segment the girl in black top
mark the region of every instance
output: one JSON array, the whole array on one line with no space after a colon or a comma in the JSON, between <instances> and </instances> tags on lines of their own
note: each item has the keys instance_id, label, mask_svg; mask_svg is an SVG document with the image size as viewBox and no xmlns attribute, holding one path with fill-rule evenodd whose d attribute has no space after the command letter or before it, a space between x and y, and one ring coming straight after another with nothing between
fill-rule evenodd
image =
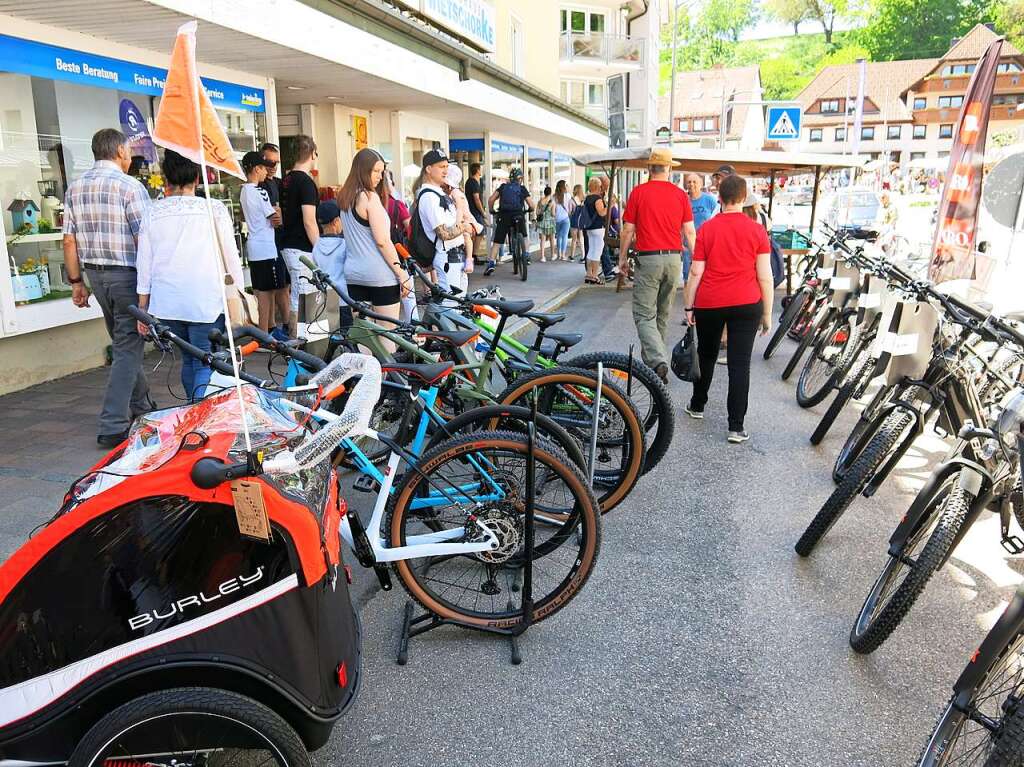
<instances>
[{"instance_id":1,"label":"girl in black top","mask_svg":"<svg viewBox=\"0 0 1024 767\"><path fill-rule=\"evenodd\" d=\"M589 194L584 201L584 209L582 227L585 240L585 257L586 269L585 284L603 284L599 276L601 258L604 247L604 223L607 210L605 202L601 193L601 180L597 177L592 177L588 185Z\"/></svg>"}]
</instances>

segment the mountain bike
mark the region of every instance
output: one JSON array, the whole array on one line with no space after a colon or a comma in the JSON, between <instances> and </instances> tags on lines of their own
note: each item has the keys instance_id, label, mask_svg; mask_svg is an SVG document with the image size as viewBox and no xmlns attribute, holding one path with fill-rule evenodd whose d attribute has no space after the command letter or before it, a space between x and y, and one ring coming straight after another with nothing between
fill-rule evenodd
<instances>
[{"instance_id":1,"label":"mountain bike","mask_svg":"<svg viewBox=\"0 0 1024 767\"><path fill-rule=\"evenodd\" d=\"M523 233L525 226L525 217L521 214L516 214L513 218L509 231L508 243L513 267L513 274L518 274L521 281L526 281L528 274L529 257Z\"/></svg>"}]
</instances>

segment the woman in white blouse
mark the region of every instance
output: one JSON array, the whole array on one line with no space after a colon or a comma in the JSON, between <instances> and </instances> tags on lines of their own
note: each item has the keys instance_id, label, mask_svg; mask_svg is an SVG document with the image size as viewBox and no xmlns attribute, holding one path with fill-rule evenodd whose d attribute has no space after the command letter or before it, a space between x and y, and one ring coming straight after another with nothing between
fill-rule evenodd
<instances>
[{"instance_id":1,"label":"woman in white blouse","mask_svg":"<svg viewBox=\"0 0 1024 767\"><path fill-rule=\"evenodd\" d=\"M216 200L211 201L217 233L215 238L210 226L206 200L195 195L201 167L173 151L167 149L161 167L167 185L165 198L150 205L139 232L137 262L138 306L163 322L173 333L204 350L210 350L209 331L214 328L224 329L221 269L225 269L235 285L244 285L242 270L230 217L224 205ZM182 362L181 379L187 397L191 400L202 398L212 372L200 361L186 355ZM149 330L140 324L139 332L145 334Z\"/></svg>"}]
</instances>

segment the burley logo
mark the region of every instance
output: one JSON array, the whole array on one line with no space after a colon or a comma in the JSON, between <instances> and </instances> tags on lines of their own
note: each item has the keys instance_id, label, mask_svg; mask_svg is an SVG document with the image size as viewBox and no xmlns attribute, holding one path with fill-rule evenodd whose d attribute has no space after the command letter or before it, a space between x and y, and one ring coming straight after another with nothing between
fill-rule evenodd
<instances>
[{"instance_id":1,"label":"burley logo","mask_svg":"<svg viewBox=\"0 0 1024 767\"><path fill-rule=\"evenodd\" d=\"M229 579L223 582L208 595L203 590L197 594L188 596L171 603L163 610L154 610L137 615L129 619L130 630L136 631L158 620L165 620L176 615L184 616L186 610L202 607L253 585L262 580L264 575L263 569L261 565L254 574L247 576L241 575Z\"/></svg>"}]
</instances>

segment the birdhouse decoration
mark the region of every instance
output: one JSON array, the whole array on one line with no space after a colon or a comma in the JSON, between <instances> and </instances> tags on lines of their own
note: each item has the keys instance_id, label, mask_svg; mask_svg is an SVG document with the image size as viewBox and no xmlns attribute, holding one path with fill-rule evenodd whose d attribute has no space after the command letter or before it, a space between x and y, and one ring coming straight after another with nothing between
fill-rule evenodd
<instances>
[{"instance_id":1,"label":"birdhouse decoration","mask_svg":"<svg viewBox=\"0 0 1024 767\"><path fill-rule=\"evenodd\" d=\"M34 234L38 232L38 221L40 210L34 201L30 199L16 199L8 206L7 210L11 213L12 219L12 230L16 233L26 229L27 233Z\"/></svg>"}]
</instances>

